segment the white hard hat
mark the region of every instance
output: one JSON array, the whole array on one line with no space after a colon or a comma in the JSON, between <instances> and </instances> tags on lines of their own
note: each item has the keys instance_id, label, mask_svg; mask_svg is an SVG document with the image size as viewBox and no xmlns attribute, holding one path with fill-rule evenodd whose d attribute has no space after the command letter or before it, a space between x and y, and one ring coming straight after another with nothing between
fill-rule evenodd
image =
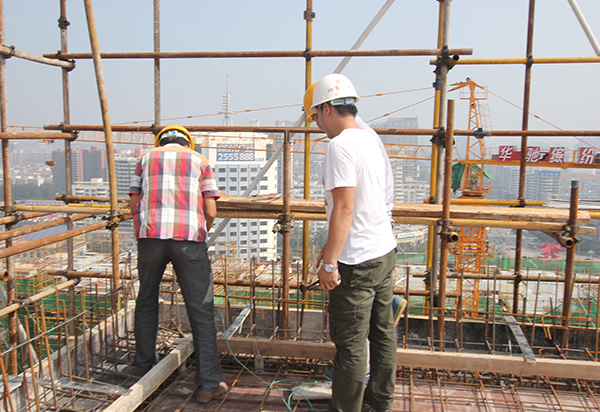
<instances>
[{"instance_id":1,"label":"white hard hat","mask_svg":"<svg viewBox=\"0 0 600 412\"><path fill-rule=\"evenodd\" d=\"M359 101L358 95L351 81L346 76L339 74L331 74L324 77L319 81L314 89L312 105L310 107L310 111L317 114L316 107L328 101L332 105L348 105L353 104Z\"/></svg>"}]
</instances>

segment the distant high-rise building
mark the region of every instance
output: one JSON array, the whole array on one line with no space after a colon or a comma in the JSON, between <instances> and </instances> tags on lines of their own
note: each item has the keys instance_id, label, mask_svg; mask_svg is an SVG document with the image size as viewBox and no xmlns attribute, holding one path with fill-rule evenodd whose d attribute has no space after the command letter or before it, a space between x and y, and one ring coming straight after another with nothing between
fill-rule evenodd
<instances>
[{"instance_id":1,"label":"distant high-rise building","mask_svg":"<svg viewBox=\"0 0 600 412\"><path fill-rule=\"evenodd\" d=\"M230 196L241 196L248 188L250 184L263 168L267 162L267 154L264 150L268 144L273 144L266 135L258 133L235 133L237 148L227 147L232 133L211 134L209 138L217 141L217 146L222 148L205 148L197 150L209 159L210 163L214 169L219 191ZM232 249L236 251L236 256L248 260L255 257L262 261L276 258L276 234L272 232L273 220L257 219L231 219L227 228L220 233L214 245L214 253L231 253ZM251 196L277 193L277 164L274 164L265 174L250 194ZM212 227L217 227L222 219L217 219Z\"/></svg>"},{"instance_id":2,"label":"distant high-rise building","mask_svg":"<svg viewBox=\"0 0 600 412\"><path fill-rule=\"evenodd\" d=\"M405 129L417 129L419 126L418 117L402 117L400 118L387 118L386 121L382 122L371 123L371 127L376 128ZM417 145L419 140L417 135L381 135L382 141L386 143L404 144Z\"/></svg>"},{"instance_id":3,"label":"distant high-rise building","mask_svg":"<svg viewBox=\"0 0 600 412\"><path fill-rule=\"evenodd\" d=\"M107 182L108 180L106 150L101 147L94 146L87 150L82 150L82 163L83 181L90 181L93 179L100 178Z\"/></svg>"},{"instance_id":4,"label":"distant high-rise building","mask_svg":"<svg viewBox=\"0 0 600 412\"><path fill-rule=\"evenodd\" d=\"M525 188L526 200L537 200L546 201L554 199L558 192L560 178L561 174L560 170L528 169L526 175L526 183Z\"/></svg>"}]
</instances>

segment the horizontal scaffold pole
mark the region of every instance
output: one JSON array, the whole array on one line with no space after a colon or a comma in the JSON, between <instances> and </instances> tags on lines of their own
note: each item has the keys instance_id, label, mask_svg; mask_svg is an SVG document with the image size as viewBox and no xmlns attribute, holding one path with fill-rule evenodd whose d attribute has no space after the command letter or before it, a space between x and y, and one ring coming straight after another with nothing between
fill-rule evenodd
<instances>
[{"instance_id":1,"label":"horizontal scaffold pole","mask_svg":"<svg viewBox=\"0 0 600 412\"><path fill-rule=\"evenodd\" d=\"M551 57L549 58L534 58L530 59L526 58L470 58L460 59L454 62L454 64L463 65L485 65L489 64L508 65L546 64L558 64L581 63L600 63L600 57ZM430 60L430 64L433 65L437 64L437 60Z\"/></svg>"},{"instance_id":2,"label":"horizontal scaffold pole","mask_svg":"<svg viewBox=\"0 0 600 412\"><path fill-rule=\"evenodd\" d=\"M79 279L72 279L61 283L47 288L36 294L22 300L18 302L5 307L0 310L0 317L4 316L10 313L14 312L27 305L38 301L46 297L51 295L56 292L76 285L79 283Z\"/></svg>"},{"instance_id":3,"label":"horizontal scaffold pole","mask_svg":"<svg viewBox=\"0 0 600 412\"><path fill-rule=\"evenodd\" d=\"M24 52L14 49L14 47L9 47L4 45L0 45L0 54L6 57L11 57L13 56L18 58L48 65L60 67L66 69L71 70L75 67L75 63L73 62L62 60L57 60L57 58L52 58L42 57Z\"/></svg>"},{"instance_id":4,"label":"horizontal scaffold pole","mask_svg":"<svg viewBox=\"0 0 600 412\"><path fill-rule=\"evenodd\" d=\"M274 51L217 51L195 52L125 52L101 53L101 59L168 59L191 58L287 58L292 57L301 58L324 57L382 57L405 56L434 56L443 54L441 49L385 49L383 50L330 50ZM43 56L49 58L78 59L92 59L92 53L48 53ZM448 53L452 55L472 55L472 48L457 48L455 49L449 49Z\"/></svg>"},{"instance_id":5,"label":"horizontal scaffold pole","mask_svg":"<svg viewBox=\"0 0 600 412\"><path fill-rule=\"evenodd\" d=\"M36 133L24 132L20 133L16 132L0 132L0 139L17 140L34 140L38 139L44 140L75 139L75 135L72 133L52 133L44 132Z\"/></svg>"}]
</instances>

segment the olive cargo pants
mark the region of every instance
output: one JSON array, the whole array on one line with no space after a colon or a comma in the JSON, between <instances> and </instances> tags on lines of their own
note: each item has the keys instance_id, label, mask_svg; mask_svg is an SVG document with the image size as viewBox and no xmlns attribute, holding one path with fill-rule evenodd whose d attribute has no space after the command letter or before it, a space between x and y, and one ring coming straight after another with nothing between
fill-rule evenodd
<instances>
[{"instance_id":1,"label":"olive cargo pants","mask_svg":"<svg viewBox=\"0 0 600 412\"><path fill-rule=\"evenodd\" d=\"M334 371L332 387L332 400L329 406L329 411L357 412L361 410L363 399L378 410L391 410L395 385L397 336L393 321L392 305L395 267L396 261L396 248L382 257L370 260L357 265L338 264L342 283L330 291L329 316L331 338L337 349L334 359ZM367 360L367 338L370 344L370 380L365 390L365 383Z\"/></svg>"}]
</instances>

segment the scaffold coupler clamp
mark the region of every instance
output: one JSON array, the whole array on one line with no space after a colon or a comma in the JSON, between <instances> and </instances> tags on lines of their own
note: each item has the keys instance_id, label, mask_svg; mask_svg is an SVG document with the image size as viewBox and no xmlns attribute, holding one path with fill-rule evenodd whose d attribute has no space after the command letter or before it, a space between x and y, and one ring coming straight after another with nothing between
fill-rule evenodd
<instances>
[{"instance_id":1,"label":"scaffold coupler clamp","mask_svg":"<svg viewBox=\"0 0 600 412\"><path fill-rule=\"evenodd\" d=\"M483 139L486 135L487 133L484 129L480 127L481 128L476 129L474 133L475 137L479 139Z\"/></svg>"},{"instance_id":2,"label":"scaffold coupler clamp","mask_svg":"<svg viewBox=\"0 0 600 412\"><path fill-rule=\"evenodd\" d=\"M60 122L59 125L59 129L61 132L62 133L68 133L72 135L72 137L66 140L72 141L71 142L76 140L78 137L78 133L80 132L73 130L67 130L65 125L64 122Z\"/></svg>"},{"instance_id":3,"label":"scaffold coupler clamp","mask_svg":"<svg viewBox=\"0 0 600 412\"><path fill-rule=\"evenodd\" d=\"M5 206L0 206L0 210L2 210L5 214L7 216L14 216L17 214L16 207L13 205L3 205Z\"/></svg>"},{"instance_id":4,"label":"scaffold coupler clamp","mask_svg":"<svg viewBox=\"0 0 600 412\"><path fill-rule=\"evenodd\" d=\"M441 50L441 56L438 56L436 62L436 67L434 73L438 75L441 74L441 68L445 66L449 72L457 63L460 57L461 56L455 55L450 57L448 45L444 45Z\"/></svg>"},{"instance_id":5,"label":"scaffold coupler clamp","mask_svg":"<svg viewBox=\"0 0 600 412\"><path fill-rule=\"evenodd\" d=\"M122 214L119 210L113 211L115 210L111 210L109 215L104 216L103 215L102 220L107 220L108 222L106 228L107 230L111 230L113 227L116 228L119 226L121 220Z\"/></svg>"},{"instance_id":6,"label":"scaffold coupler clamp","mask_svg":"<svg viewBox=\"0 0 600 412\"><path fill-rule=\"evenodd\" d=\"M579 231L580 227L578 225L574 225L564 224L563 229L562 235L559 239L559 243L567 248L575 246L576 244L580 242L576 235Z\"/></svg>"},{"instance_id":7,"label":"scaffold coupler clamp","mask_svg":"<svg viewBox=\"0 0 600 412\"><path fill-rule=\"evenodd\" d=\"M446 135L445 128L441 126L434 128L438 130L437 134L433 136L431 140L430 141L434 144L441 146L445 145L445 141Z\"/></svg>"},{"instance_id":8,"label":"scaffold coupler clamp","mask_svg":"<svg viewBox=\"0 0 600 412\"><path fill-rule=\"evenodd\" d=\"M440 238L447 241L451 243L458 241L459 237L458 233L452 225L453 221L449 219L441 219L436 223L443 228L440 234Z\"/></svg>"},{"instance_id":9,"label":"scaffold coupler clamp","mask_svg":"<svg viewBox=\"0 0 600 412\"><path fill-rule=\"evenodd\" d=\"M295 218L293 214L282 214L278 216L278 221L274 224L273 229L272 228L273 233L279 233L290 232L293 227L292 222L293 222Z\"/></svg>"},{"instance_id":10,"label":"scaffold coupler clamp","mask_svg":"<svg viewBox=\"0 0 600 412\"><path fill-rule=\"evenodd\" d=\"M9 49L10 50L8 54L3 55L4 58L7 59L8 59L15 55L15 46L13 45L8 45L4 44L1 46L3 46Z\"/></svg>"}]
</instances>

